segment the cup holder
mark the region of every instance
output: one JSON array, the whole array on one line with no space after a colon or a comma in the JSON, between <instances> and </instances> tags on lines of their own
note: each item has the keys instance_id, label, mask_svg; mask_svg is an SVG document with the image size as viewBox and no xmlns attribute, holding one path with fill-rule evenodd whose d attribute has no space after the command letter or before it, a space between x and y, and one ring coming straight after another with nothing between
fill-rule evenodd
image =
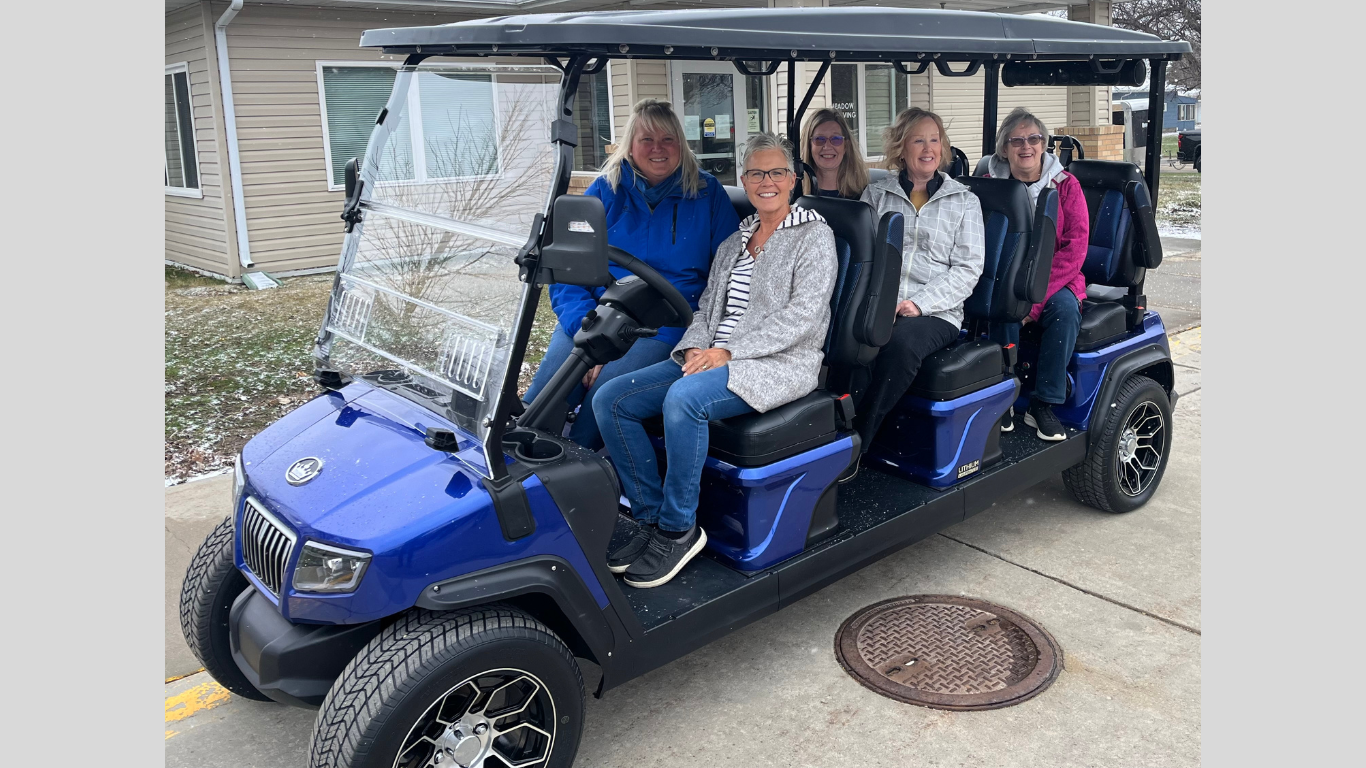
<instances>
[{"instance_id":1,"label":"cup holder","mask_svg":"<svg viewBox=\"0 0 1366 768\"><path fill-rule=\"evenodd\" d=\"M533 440L517 442L513 448L513 454L518 460L528 463L545 463L559 458L565 453L562 445L552 440L539 438Z\"/></svg>"}]
</instances>

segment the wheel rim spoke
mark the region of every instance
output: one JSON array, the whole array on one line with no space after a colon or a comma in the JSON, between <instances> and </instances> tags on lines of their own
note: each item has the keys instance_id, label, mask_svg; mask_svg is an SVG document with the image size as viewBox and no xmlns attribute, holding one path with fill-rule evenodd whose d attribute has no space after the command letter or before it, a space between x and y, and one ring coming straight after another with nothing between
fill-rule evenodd
<instances>
[{"instance_id":1,"label":"wheel rim spoke","mask_svg":"<svg viewBox=\"0 0 1366 768\"><path fill-rule=\"evenodd\" d=\"M1165 419L1161 410L1153 402L1145 401L1135 408L1125 421L1121 434L1118 459L1116 467L1116 479L1122 491L1128 496L1137 496L1147 490L1162 465L1162 452L1165 442Z\"/></svg>"},{"instance_id":2,"label":"wheel rim spoke","mask_svg":"<svg viewBox=\"0 0 1366 768\"><path fill-rule=\"evenodd\" d=\"M493 750L498 758L514 768L522 768L543 762L548 756L553 737L550 733L529 723L520 723L499 731L493 743ZM541 747L538 751L540 756L530 756L520 759L515 758L503 751L499 742L505 738L511 740L510 735L518 731L529 731L542 737Z\"/></svg>"},{"instance_id":3,"label":"wheel rim spoke","mask_svg":"<svg viewBox=\"0 0 1366 768\"><path fill-rule=\"evenodd\" d=\"M531 673L514 669L497 669L474 675L435 698L411 728L394 760L394 768L459 768L462 760L470 760L470 768L495 768L500 765L515 768L544 764L553 749L555 722L555 703L545 685ZM439 753L443 756L439 763L436 758ZM463 750L467 757L458 757Z\"/></svg>"}]
</instances>

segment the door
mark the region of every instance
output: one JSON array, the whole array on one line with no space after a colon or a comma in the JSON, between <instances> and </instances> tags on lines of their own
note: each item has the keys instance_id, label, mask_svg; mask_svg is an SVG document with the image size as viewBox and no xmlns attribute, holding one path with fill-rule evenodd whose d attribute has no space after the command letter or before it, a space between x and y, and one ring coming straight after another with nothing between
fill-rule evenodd
<instances>
[{"instance_id":1,"label":"door","mask_svg":"<svg viewBox=\"0 0 1366 768\"><path fill-rule=\"evenodd\" d=\"M722 184L737 185L738 152L751 132L767 129L767 111L764 104L763 77L743 77L729 62L677 62L672 65L672 100L675 105L682 105L679 116L684 126L685 138L702 168L716 176Z\"/></svg>"}]
</instances>

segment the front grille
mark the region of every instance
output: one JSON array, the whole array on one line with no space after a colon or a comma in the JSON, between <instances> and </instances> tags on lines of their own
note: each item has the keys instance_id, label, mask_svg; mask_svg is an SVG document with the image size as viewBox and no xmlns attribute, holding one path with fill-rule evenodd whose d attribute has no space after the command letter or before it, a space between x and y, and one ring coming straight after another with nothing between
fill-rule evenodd
<instances>
[{"instance_id":1,"label":"front grille","mask_svg":"<svg viewBox=\"0 0 1366 768\"><path fill-rule=\"evenodd\" d=\"M241 543L244 561L247 567L277 598L285 581L285 568L295 541L295 536L288 528L281 524L253 498L248 498L244 509L241 528Z\"/></svg>"}]
</instances>

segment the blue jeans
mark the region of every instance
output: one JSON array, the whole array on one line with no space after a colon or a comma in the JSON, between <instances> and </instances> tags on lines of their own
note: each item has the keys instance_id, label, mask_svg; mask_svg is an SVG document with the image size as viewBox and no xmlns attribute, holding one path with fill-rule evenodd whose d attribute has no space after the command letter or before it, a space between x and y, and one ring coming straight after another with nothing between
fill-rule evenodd
<instances>
[{"instance_id":1,"label":"blue jeans","mask_svg":"<svg viewBox=\"0 0 1366 768\"><path fill-rule=\"evenodd\" d=\"M689 531L695 523L701 476L709 444L709 421L753 412L744 400L727 389L729 366L724 366L683 377L681 366L670 359L610 381L597 393L594 405L601 433L618 473L635 519L671 532ZM663 413L667 472L662 482L655 450L642 423L646 419Z\"/></svg>"},{"instance_id":2,"label":"blue jeans","mask_svg":"<svg viewBox=\"0 0 1366 768\"><path fill-rule=\"evenodd\" d=\"M593 409L593 398L607 382L623 374L650 366L669 357L673 346L653 339L645 338L636 340L623 357L604 366L592 388L586 392L581 383L570 392L565 409L580 405L580 411L568 434L569 440L595 451L603 446ZM524 398L525 403L531 403L573 351L572 338L557 324L540 366Z\"/></svg>"},{"instance_id":3,"label":"blue jeans","mask_svg":"<svg viewBox=\"0 0 1366 768\"><path fill-rule=\"evenodd\" d=\"M1081 319L1080 302L1069 288L1062 288L1046 301L1039 320L1042 332L1037 363L1033 399L1053 405L1066 403L1067 369L1073 353ZM999 344L1018 343L1021 323L992 325L990 337Z\"/></svg>"}]
</instances>

